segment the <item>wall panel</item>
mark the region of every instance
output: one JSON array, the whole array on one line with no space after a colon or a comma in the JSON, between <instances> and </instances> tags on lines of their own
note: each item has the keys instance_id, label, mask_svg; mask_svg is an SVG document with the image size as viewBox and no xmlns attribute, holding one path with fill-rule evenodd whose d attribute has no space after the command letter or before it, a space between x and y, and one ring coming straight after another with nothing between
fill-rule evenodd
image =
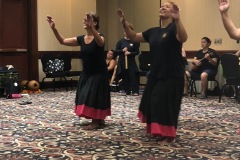
<instances>
[{"instance_id":1,"label":"wall panel","mask_svg":"<svg viewBox=\"0 0 240 160\"><path fill-rule=\"evenodd\" d=\"M0 12L1 17L0 22L1 20L0 36L1 40L0 41L0 49L26 49L27 47L27 22L26 24L27 13L26 8L27 4L26 0L0 0L1 8Z\"/></svg>"}]
</instances>

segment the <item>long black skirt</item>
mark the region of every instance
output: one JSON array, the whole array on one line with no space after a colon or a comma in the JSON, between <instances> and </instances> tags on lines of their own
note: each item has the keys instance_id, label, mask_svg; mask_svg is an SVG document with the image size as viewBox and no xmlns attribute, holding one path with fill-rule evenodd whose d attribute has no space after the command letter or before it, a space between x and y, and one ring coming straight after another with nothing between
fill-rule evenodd
<instances>
[{"instance_id":1,"label":"long black skirt","mask_svg":"<svg viewBox=\"0 0 240 160\"><path fill-rule=\"evenodd\" d=\"M166 79L156 79L149 77L147 84L142 97L139 109L138 116L142 122L147 124L146 131L152 135L156 135L172 137L176 137L176 131L178 124L178 119L180 111L182 98L183 94L184 80L183 78L177 79L170 78Z\"/></svg>"},{"instance_id":2,"label":"long black skirt","mask_svg":"<svg viewBox=\"0 0 240 160\"><path fill-rule=\"evenodd\" d=\"M79 80L77 88L75 103L75 113L80 117L84 117L90 119L95 119L102 120L111 115L111 108L110 91L109 82L107 73L105 74L87 74L83 72L80 77Z\"/></svg>"}]
</instances>

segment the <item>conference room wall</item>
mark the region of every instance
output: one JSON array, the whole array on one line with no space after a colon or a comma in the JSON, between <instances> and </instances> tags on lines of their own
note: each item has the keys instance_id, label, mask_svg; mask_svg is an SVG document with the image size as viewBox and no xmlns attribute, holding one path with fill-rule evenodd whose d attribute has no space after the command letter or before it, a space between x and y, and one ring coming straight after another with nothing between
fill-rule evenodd
<instances>
[{"instance_id":1,"label":"conference room wall","mask_svg":"<svg viewBox=\"0 0 240 160\"><path fill-rule=\"evenodd\" d=\"M96 12L100 17L100 29L99 31L105 35L106 42L105 49L115 48L115 45L119 39L123 37L123 30L116 13L116 8L122 8L128 21L132 23L136 32L141 32L151 27L158 26L159 24L159 6L165 2L165 0L159 1L161 0L87 0L38 0L38 44L39 51L78 51L80 47L69 47L60 45L54 36L46 21L46 15L50 15L54 17L57 27L61 34L67 37L71 37L85 33L85 31L82 27L82 21L85 13L89 11ZM237 50L240 48L238 43L234 40L230 39L223 26L218 8L217 0L203 0L199 1L195 0L172 0L178 4L181 10L181 18L184 25L185 26L189 36L188 41L184 45L185 51L195 51L200 49L200 40L203 36L207 36L212 39L213 42L211 47L217 50ZM238 8L240 1L236 0L231 0L231 6L229 14L236 25L240 27L240 11ZM78 60L73 60L73 69L77 70L82 67ZM141 51L148 51L149 49L147 44L141 44ZM214 44L214 39L222 39L222 44ZM41 69L41 65L39 62L39 80L43 75Z\"/></svg>"}]
</instances>

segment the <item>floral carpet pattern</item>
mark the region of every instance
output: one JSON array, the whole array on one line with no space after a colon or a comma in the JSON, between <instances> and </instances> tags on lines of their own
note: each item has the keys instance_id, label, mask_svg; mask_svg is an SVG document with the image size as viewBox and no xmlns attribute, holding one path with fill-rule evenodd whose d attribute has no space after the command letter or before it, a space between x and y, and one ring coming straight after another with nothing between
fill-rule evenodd
<instances>
[{"instance_id":1,"label":"floral carpet pattern","mask_svg":"<svg viewBox=\"0 0 240 160\"><path fill-rule=\"evenodd\" d=\"M240 104L237 104L235 100L223 97L222 103L218 103L217 97L211 97L205 100L198 99L194 97L183 97L182 107L179 119L179 126L176 141L167 145L163 145L155 138L145 134L145 124L140 123L137 117L138 106L142 96L122 96L118 93L114 92L111 93L112 101L112 116L106 119L106 127L102 129L92 131L84 130L80 124L89 120L83 119L79 119L74 113L74 106L75 90L70 91L56 90L55 92L45 91L37 94L33 94L28 98L10 99L0 98L0 160L99 160L182 160L192 159L197 160L236 160L240 159L240 138L238 132L240 117ZM23 101L31 101L32 103L26 104L22 104Z\"/></svg>"}]
</instances>

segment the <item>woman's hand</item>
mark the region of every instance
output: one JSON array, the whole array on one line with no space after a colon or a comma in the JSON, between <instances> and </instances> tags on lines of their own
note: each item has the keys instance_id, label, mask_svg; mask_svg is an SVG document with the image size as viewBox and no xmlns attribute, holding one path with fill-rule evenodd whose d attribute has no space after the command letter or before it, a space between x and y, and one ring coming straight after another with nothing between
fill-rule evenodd
<instances>
[{"instance_id":1,"label":"woman's hand","mask_svg":"<svg viewBox=\"0 0 240 160\"><path fill-rule=\"evenodd\" d=\"M222 12L227 12L230 6L230 4L229 0L218 0L219 2L219 10Z\"/></svg>"},{"instance_id":2,"label":"woman's hand","mask_svg":"<svg viewBox=\"0 0 240 160\"><path fill-rule=\"evenodd\" d=\"M86 13L86 16L84 18L84 23L88 28L92 29L94 27L94 23L92 15L90 13Z\"/></svg>"},{"instance_id":3,"label":"woman's hand","mask_svg":"<svg viewBox=\"0 0 240 160\"><path fill-rule=\"evenodd\" d=\"M172 17L174 20L178 20L180 18L179 7L177 5L173 5L172 16Z\"/></svg>"},{"instance_id":4,"label":"woman's hand","mask_svg":"<svg viewBox=\"0 0 240 160\"><path fill-rule=\"evenodd\" d=\"M127 52L128 50L128 48L126 47L125 48L124 47L122 51L124 52Z\"/></svg>"},{"instance_id":5,"label":"woman's hand","mask_svg":"<svg viewBox=\"0 0 240 160\"><path fill-rule=\"evenodd\" d=\"M55 28L55 23L51 16L48 15L47 18L47 20L51 28Z\"/></svg>"},{"instance_id":6,"label":"woman's hand","mask_svg":"<svg viewBox=\"0 0 240 160\"><path fill-rule=\"evenodd\" d=\"M118 9L117 10L117 14L119 17L120 22L123 24L124 24L126 20L125 21L125 17L123 12L120 8Z\"/></svg>"}]
</instances>

